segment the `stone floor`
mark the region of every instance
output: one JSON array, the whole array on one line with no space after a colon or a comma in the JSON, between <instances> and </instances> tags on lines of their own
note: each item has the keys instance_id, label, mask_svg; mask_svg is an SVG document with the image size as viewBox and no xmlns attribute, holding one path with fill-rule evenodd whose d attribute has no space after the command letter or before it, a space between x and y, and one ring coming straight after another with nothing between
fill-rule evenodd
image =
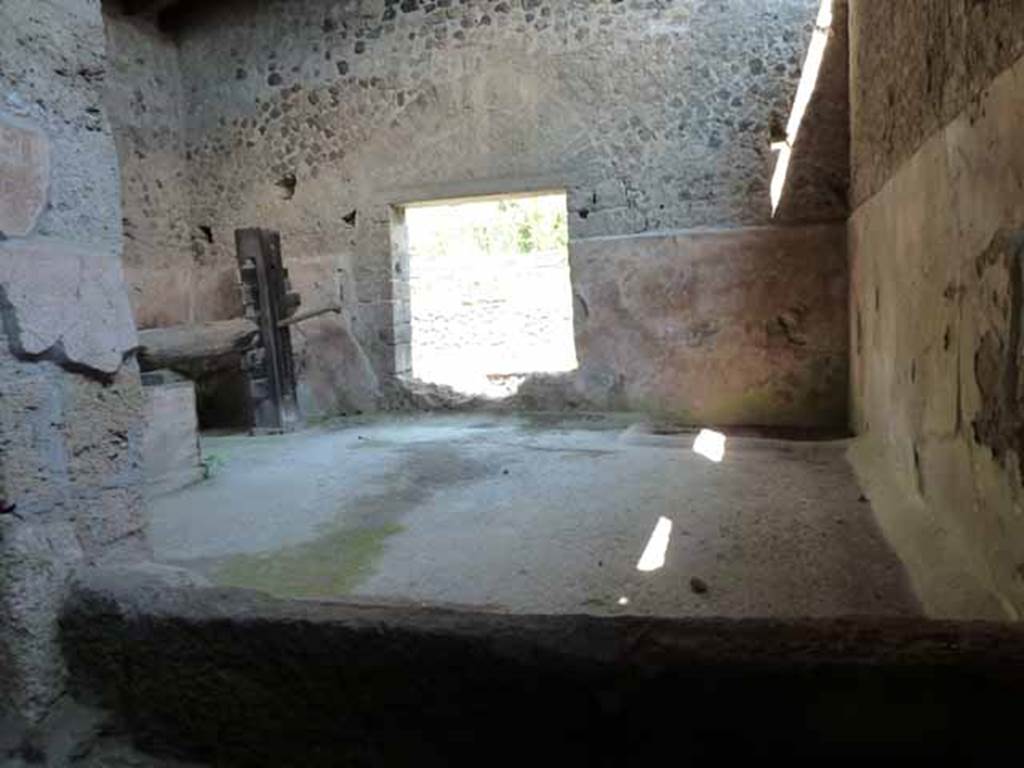
<instances>
[{"instance_id":1,"label":"stone floor","mask_svg":"<svg viewBox=\"0 0 1024 768\"><path fill-rule=\"evenodd\" d=\"M844 457L844 442L800 442L730 436L720 463L694 452L694 433L660 434L627 416L554 417L475 414L350 419L288 435L268 437L224 436L203 438L209 479L151 502L150 534L158 559L200 571L216 583L258 588L280 596L309 597L360 596L418 602L470 604L520 612L742 616L911 615L921 612L899 561L886 543Z\"/></svg>"}]
</instances>

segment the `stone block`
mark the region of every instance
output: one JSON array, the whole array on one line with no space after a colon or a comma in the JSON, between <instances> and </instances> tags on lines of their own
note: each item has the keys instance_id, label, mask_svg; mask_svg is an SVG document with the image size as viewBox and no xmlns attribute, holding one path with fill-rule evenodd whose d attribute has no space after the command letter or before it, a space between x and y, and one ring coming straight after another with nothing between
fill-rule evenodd
<instances>
[{"instance_id":1,"label":"stone block","mask_svg":"<svg viewBox=\"0 0 1024 768\"><path fill-rule=\"evenodd\" d=\"M412 350L411 343L406 342L397 344L393 347L393 373L396 375L410 375L412 372Z\"/></svg>"},{"instance_id":2,"label":"stone block","mask_svg":"<svg viewBox=\"0 0 1024 768\"><path fill-rule=\"evenodd\" d=\"M137 370L133 361L108 381L100 382L84 376L64 377L64 437L68 454L68 470L70 479L76 486L111 485L132 485L140 479L142 433L144 400Z\"/></svg>"},{"instance_id":3,"label":"stone block","mask_svg":"<svg viewBox=\"0 0 1024 768\"><path fill-rule=\"evenodd\" d=\"M95 249L57 239L39 238L33 240L0 242L0 285L15 331L11 341L16 353L32 356L50 355L57 362L110 375L120 368L125 355L138 345L135 327L117 252Z\"/></svg>"},{"instance_id":4,"label":"stone block","mask_svg":"<svg viewBox=\"0 0 1024 768\"><path fill-rule=\"evenodd\" d=\"M89 562L102 563L131 562L149 554L143 539L144 520L142 514L143 501L140 487L126 488L107 488L78 501L74 516L75 530L80 545Z\"/></svg>"},{"instance_id":5,"label":"stone block","mask_svg":"<svg viewBox=\"0 0 1024 768\"><path fill-rule=\"evenodd\" d=\"M303 385L300 389L300 405L305 416L315 416L344 412L373 410L379 385L377 374L367 353L354 337L347 325L326 321L321 324L322 331L311 341L315 344L329 344L337 353L332 357L310 356Z\"/></svg>"},{"instance_id":6,"label":"stone block","mask_svg":"<svg viewBox=\"0 0 1024 768\"><path fill-rule=\"evenodd\" d=\"M46 205L50 178L50 150L48 138L39 130L0 115L0 232L8 236L22 237L30 234Z\"/></svg>"},{"instance_id":7,"label":"stone block","mask_svg":"<svg viewBox=\"0 0 1024 768\"><path fill-rule=\"evenodd\" d=\"M79 562L82 555L72 525L65 523L38 524L0 516L0 582L4 587L0 592L0 692L0 710L18 711L29 721L39 720L63 691L65 671L58 645L57 614L63 601L73 562Z\"/></svg>"},{"instance_id":8,"label":"stone block","mask_svg":"<svg viewBox=\"0 0 1024 768\"><path fill-rule=\"evenodd\" d=\"M412 328L411 323L405 323L401 324L396 324L392 329L388 337L393 344L398 345L403 344L407 345L411 344L412 338Z\"/></svg>"},{"instance_id":9,"label":"stone block","mask_svg":"<svg viewBox=\"0 0 1024 768\"><path fill-rule=\"evenodd\" d=\"M156 495L175 490L195 482L201 478L200 456L195 391L195 386L190 380L145 387L146 401L146 420L143 445L144 472L149 495Z\"/></svg>"},{"instance_id":10,"label":"stone block","mask_svg":"<svg viewBox=\"0 0 1024 768\"><path fill-rule=\"evenodd\" d=\"M61 427L64 421L62 391L58 380L60 371L51 363L40 364L17 360L8 352L6 340L0 336L0 458L0 494L11 503L16 503L21 514L30 515L37 511L48 511L62 502L66 495L67 452Z\"/></svg>"}]
</instances>

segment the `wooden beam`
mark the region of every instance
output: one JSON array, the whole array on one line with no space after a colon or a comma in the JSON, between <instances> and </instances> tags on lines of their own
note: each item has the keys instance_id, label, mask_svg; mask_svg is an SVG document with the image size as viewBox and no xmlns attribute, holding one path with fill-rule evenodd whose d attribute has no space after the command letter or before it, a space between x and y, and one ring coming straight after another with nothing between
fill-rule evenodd
<instances>
[{"instance_id":1,"label":"wooden beam","mask_svg":"<svg viewBox=\"0 0 1024 768\"><path fill-rule=\"evenodd\" d=\"M247 318L237 318L230 320L143 330L139 332L140 347L139 352L140 367L145 371L166 368L188 371L216 369L232 362L233 358L251 347L261 331L257 323Z\"/></svg>"},{"instance_id":2,"label":"wooden beam","mask_svg":"<svg viewBox=\"0 0 1024 768\"><path fill-rule=\"evenodd\" d=\"M340 314L342 310L341 305L329 305L319 308L310 310L293 315L278 321L277 327L282 328L312 319L328 313Z\"/></svg>"},{"instance_id":3,"label":"wooden beam","mask_svg":"<svg viewBox=\"0 0 1024 768\"><path fill-rule=\"evenodd\" d=\"M296 387L290 328L279 323L289 314L293 314L299 305L299 296L290 291L287 269L283 266L280 235L277 231L257 228L235 230L236 246L246 315L260 326L260 350L246 356L243 367L248 376L250 397L251 428L253 432L272 432L290 429L297 420Z\"/></svg>"}]
</instances>

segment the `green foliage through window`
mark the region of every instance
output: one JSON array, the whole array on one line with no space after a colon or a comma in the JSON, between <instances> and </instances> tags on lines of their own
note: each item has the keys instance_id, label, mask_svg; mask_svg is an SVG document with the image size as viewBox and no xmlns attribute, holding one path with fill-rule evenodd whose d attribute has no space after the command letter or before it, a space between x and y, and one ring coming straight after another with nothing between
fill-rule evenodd
<instances>
[{"instance_id":1,"label":"green foliage through window","mask_svg":"<svg viewBox=\"0 0 1024 768\"><path fill-rule=\"evenodd\" d=\"M418 236L410 245L413 254L430 257L442 257L465 252L470 249L483 255L523 254L544 251L565 250L568 240L564 194L550 195L414 207L408 209L407 216L416 218Z\"/></svg>"}]
</instances>

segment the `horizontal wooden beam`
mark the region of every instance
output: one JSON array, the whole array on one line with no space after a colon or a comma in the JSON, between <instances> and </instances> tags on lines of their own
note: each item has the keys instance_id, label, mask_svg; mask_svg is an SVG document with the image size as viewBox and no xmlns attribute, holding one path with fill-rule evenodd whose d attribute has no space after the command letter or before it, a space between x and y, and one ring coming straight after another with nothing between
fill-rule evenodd
<instances>
[{"instance_id":1,"label":"horizontal wooden beam","mask_svg":"<svg viewBox=\"0 0 1024 768\"><path fill-rule=\"evenodd\" d=\"M258 324L247 318L238 318L229 320L142 330L139 334L140 345L139 354L140 367L145 371L168 368L185 372L199 370L207 370L219 367L218 362L243 352L251 347L259 333Z\"/></svg>"}]
</instances>

